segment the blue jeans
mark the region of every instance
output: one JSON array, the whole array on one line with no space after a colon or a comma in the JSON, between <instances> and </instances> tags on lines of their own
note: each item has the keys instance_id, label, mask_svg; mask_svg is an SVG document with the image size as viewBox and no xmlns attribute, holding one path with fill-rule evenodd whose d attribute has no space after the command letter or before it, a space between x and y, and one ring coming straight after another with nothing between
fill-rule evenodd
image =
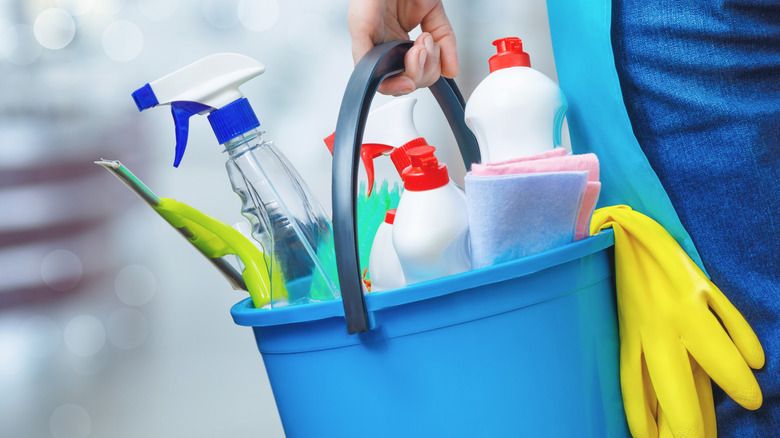
<instances>
[{"instance_id":1,"label":"blue jeans","mask_svg":"<svg viewBox=\"0 0 780 438\"><path fill-rule=\"evenodd\" d=\"M714 385L719 437L780 437L780 158L780 3L776 0L660 0L614 0L612 4L612 44L623 97L635 136L668 195L682 223L690 235L712 280L742 313L758 335L766 354L766 365L755 373L764 395L763 406L756 412L747 412Z\"/></svg>"}]
</instances>

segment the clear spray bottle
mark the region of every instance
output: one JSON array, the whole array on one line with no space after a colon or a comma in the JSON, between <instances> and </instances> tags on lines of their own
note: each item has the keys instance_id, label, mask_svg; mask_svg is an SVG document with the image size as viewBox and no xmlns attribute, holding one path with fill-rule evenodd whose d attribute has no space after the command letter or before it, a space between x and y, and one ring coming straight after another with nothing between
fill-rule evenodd
<instances>
[{"instance_id":1,"label":"clear spray bottle","mask_svg":"<svg viewBox=\"0 0 780 438\"><path fill-rule=\"evenodd\" d=\"M223 145L228 156L226 167L232 185L242 202L241 213L252 223L252 237L260 243L271 278L272 305L295 304L332 299L339 296L331 222L324 211L293 166L272 142L263 139L260 124L248 101L238 89L240 85L264 72L265 67L253 59L239 54L219 53L202 59L145 86L133 93L133 97L140 111L159 105L171 105L176 131L176 154L174 166L178 167L186 147L190 116L207 115L219 143Z\"/></svg>"}]
</instances>

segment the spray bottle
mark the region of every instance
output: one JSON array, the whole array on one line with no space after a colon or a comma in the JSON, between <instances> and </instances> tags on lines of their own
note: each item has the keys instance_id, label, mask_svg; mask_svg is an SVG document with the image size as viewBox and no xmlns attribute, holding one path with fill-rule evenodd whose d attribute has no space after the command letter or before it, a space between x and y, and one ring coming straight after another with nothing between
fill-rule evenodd
<instances>
[{"instance_id":1,"label":"spray bottle","mask_svg":"<svg viewBox=\"0 0 780 438\"><path fill-rule=\"evenodd\" d=\"M483 163L498 162L537 154L561 146L561 129L567 106L566 99L558 85L542 73L531 68L530 57L522 48L522 41L518 38L510 37L493 41L498 53L490 58L489 63L491 73L476 87L465 108L465 121L477 138Z\"/></svg>"},{"instance_id":2,"label":"spray bottle","mask_svg":"<svg viewBox=\"0 0 780 438\"><path fill-rule=\"evenodd\" d=\"M411 148L418 146L427 145L427 141L419 133L415 125L413 117L413 111L418 99L413 97L405 96L395 98L369 113L364 129L363 140L361 147L361 159L365 173L365 178L359 173L361 193L365 190L366 196L370 197L374 194L375 166L375 161L377 157L389 156L395 171L384 161L379 163L379 172L382 176L383 181L387 181L389 191L399 190L403 187L401 177L403 170L410 164L406 151ZM331 133L324 141L332 155L335 133ZM361 189L365 185L367 189Z\"/></svg>"},{"instance_id":3,"label":"spray bottle","mask_svg":"<svg viewBox=\"0 0 780 438\"><path fill-rule=\"evenodd\" d=\"M263 139L260 124L248 101L239 90L239 86L264 72L265 67L253 59L239 54L221 53L206 57L151 83L145 85L132 94L140 111L159 105L171 105L176 134L176 150L174 166L178 167L185 152L190 116L206 114L218 141L228 155L226 166L233 189L239 196L242 202L241 212L252 224L252 237L260 243L269 271L272 298L277 299L273 290L286 290L291 304L325 300L339 296L331 222L294 168L272 142ZM278 270L282 275L271 275ZM273 283L283 281L284 285Z\"/></svg>"},{"instance_id":4,"label":"spray bottle","mask_svg":"<svg viewBox=\"0 0 780 438\"><path fill-rule=\"evenodd\" d=\"M419 133L414 122L413 111L418 99L413 97L406 96L393 99L370 112L365 125L361 150L361 156L364 172L359 172L357 204L358 219L357 223L359 254L361 269L372 282L372 290L376 290L373 272L369 262L374 240L388 210L396 208L400 199L403 183L401 177L404 170L410 163L406 151L412 147L427 145L427 141ZM333 141L335 132L323 140L332 154ZM375 183L375 175L379 175Z\"/></svg>"},{"instance_id":5,"label":"spray bottle","mask_svg":"<svg viewBox=\"0 0 780 438\"><path fill-rule=\"evenodd\" d=\"M404 191L401 197L394 221L392 235L393 245L401 265L406 283L411 284L471 270L468 241L468 222L465 193L450 180L446 166L438 161L434 155L435 148L431 146L419 146L406 151L412 164L404 171Z\"/></svg>"}]
</instances>

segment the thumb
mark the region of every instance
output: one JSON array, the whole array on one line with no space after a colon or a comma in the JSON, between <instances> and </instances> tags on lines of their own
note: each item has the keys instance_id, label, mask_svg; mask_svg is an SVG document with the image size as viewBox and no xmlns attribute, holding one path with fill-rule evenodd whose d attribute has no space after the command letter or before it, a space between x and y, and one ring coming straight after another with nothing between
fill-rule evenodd
<instances>
[{"instance_id":1,"label":"thumb","mask_svg":"<svg viewBox=\"0 0 780 438\"><path fill-rule=\"evenodd\" d=\"M347 17L347 24L351 39L353 60L355 64L369 51L373 48L375 44L382 41L385 28L382 17L382 13L385 8L385 1L350 1Z\"/></svg>"},{"instance_id":2,"label":"thumb","mask_svg":"<svg viewBox=\"0 0 780 438\"><path fill-rule=\"evenodd\" d=\"M357 64L364 55L370 51L374 47L374 43L372 42L371 38L366 35L358 36L352 38L352 54L354 63Z\"/></svg>"}]
</instances>

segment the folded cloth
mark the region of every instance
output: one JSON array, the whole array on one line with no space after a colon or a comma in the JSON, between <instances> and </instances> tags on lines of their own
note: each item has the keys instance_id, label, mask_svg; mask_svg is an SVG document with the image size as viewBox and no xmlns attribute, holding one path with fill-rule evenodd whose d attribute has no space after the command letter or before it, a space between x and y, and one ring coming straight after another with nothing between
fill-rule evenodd
<instances>
[{"instance_id":1,"label":"folded cloth","mask_svg":"<svg viewBox=\"0 0 780 438\"><path fill-rule=\"evenodd\" d=\"M576 224L588 181L588 171L571 171L479 176L472 171L465 176L465 188L470 231L471 254L472 268L479 268L533 254L572 242L574 238Z\"/></svg>"},{"instance_id":2,"label":"folded cloth","mask_svg":"<svg viewBox=\"0 0 780 438\"><path fill-rule=\"evenodd\" d=\"M562 147L558 147L548 151L533 155L522 157L512 159L503 161L480 164L478 166L485 166L489 167L496 166L500 166L508 164L515 163L530 161L568 155L569 153L566 149Z\"/></svg>"},{"instance_id":3,"label":"folded cloth","mask_svg":"<svg viewBox=\"0 0 780 438\"><path fill-rule=\"evenodd\" d=\"M485 176L519 174L541 172L572 171L588 171L588 182L581 208L577 215L577 224L575 230L575 241L589 236L589 224L598 199L601 185L599 181L599 161L595 154L570 155L562 148L557 148L547 152L529 157L488 164L472 164L471 171L474 176Z\"/></svg>"}]
</instances>

